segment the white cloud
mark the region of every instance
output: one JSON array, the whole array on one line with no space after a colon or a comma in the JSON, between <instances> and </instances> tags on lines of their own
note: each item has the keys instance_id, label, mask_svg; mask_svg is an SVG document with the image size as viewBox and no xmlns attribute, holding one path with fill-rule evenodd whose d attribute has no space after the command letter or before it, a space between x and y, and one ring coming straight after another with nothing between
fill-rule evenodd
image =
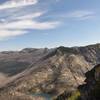
<instances>
[{"instance_id":1,"label":"white cloud","mask_svg":"<svg viewBox=\"0 0 100 100\"><path fill-rule=\"evenodd\" d=\"M8 1L0 5L0 10L11 8L21 7L29 5L33 5L37 3L39 1L35 0L11 0L9 1Z\"/></svg>"},{"instance_id":2,"label":"white cloud","mask_svg":"<svg viewBox=\"0 0 100 100\"><path fill-rule=\"evenodd\" d=\"M34 10L34 6L32 6L32 9L28 8L30 4L31 5L34 5L38 3L38 0L11 0L9 1L8 1L0 5L0 15L4 9L7 13L4 13L4 17L3 18L1 14L0 17L0 40L10 37L12 37L22 35L30 32L28 31L31 30L41 30L52 29L58 26L59 24L59 22L55 21L44 21L40 22L35 19L40 17L46 13L46 11L41 11L41 10L39 11L35 10L37 11L32 11L33 8ZM27 10L24 10L25 8ZM24 9L23 8L24 6Z\"/></svg>"},{"instance_id":3,"label":"white cloud","mask_svg":"<svg viewBox=\"0 0 100 100\"><path fill-rule=\"evenodd\" d=\"M60 23L58 22L38 22L31 20L20 20L12 22L8 23L6 23L2 24L4 23L0 24L0 28L1 30L4 29L15 30L19 30L32 29L39 29L37 30L50 29L54 28Z\"/></svg>"},{"instance_id":4,"label":"white cloud","mask_svg":"<svg viewBox=\"0 0 100 100\"><path fill-rule=\"evenodd\" d=\"M21 20L26 19L32 19L37 17L41 17L39 16L43 15L43 12L35 12L37 13L32 13L28 15L23 15L16 18L17 19L23 19Z\"/></svg>"},{"instance_id":5,"label":"white cloud","mask_svg":"<svg viewBox=\"0 0 100 100\"><path fill-rule=\"evenodd\" d=\"M80 20L84 20L89 19L93 17L94 17L95 13L91 11L83 10L78 10L76 11L71 12L67 14L66 13L66 17L71 18L75 18Z\"/></svg>"},{"instance_id":6,"label":"white cloud","mask_svg":"<svg viewBox=\"0 0 100 100\"><path fill-rule=\"evenodd\" d=\"M14 31L16 30L12 31L14 30L11 31L6 29L7 30L0 30L0 40L3 39L13 36L16 36L21 35L26 33L26 31L22 31L18 30Z\"/></svg>"}]
</instances>

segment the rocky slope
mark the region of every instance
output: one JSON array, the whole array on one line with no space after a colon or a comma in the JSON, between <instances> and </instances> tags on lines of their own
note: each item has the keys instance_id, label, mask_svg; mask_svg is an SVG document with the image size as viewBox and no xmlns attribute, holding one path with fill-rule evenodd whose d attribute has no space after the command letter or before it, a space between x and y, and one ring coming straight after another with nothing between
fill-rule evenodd
<instances>
[{"instance_id":1,"label":"rocky slope","mask_svg":"<svg viewBox=\"0 0 100 100\"><path fill-rule=\"evenodd\" d=\"M61 95L60 95L55 99L58 100L68 100L66 99L71 100L100 100L100 64L97 65L92 69L89 71L85 73L86 78L84 82L84 84L77 86L79 87L75 90L77 91L74 91L68 94L68 92L67 94L65 90Z\"/></svg>"},{"instance_id":2,"label":"rocky slope","mask_svg":"<svg viewBox=\"0 0 100 100\"><path fill-rule=\"evenodd\" d=\"M86 79L85 74L87 72L93 68L96 65L100 63L100 44L94 44L96 45L91 45L83 47L74 47L70 48L64 47L60 47L52 49L46 49L48 48L42 49L36 49L28 48L21 50L23 51L15 52L1 52L0 55L0 74L1 72L0 79L0 100L38 100L35 98L40 98L41 100L45 100L46 97L44 96L38 95L38 97L33 96L35 93L49 95L49 98L53 99L57 99L58 96L64 93L66 94L66 97L58 99L59 100L64 100L70 96L73 92L77 90L78 86L84 84L84 80Z\"/></svg>"},{"instance_id":3,"label":"rocky slope","mask_svg":"<svg viewBox=\"0 0 100 100\"><path fill-rule=\"evenodd\" d=\"M85 79L86 84L79 86L79 89L81 93L81 99L84 100L100 100L100 64L97 65L90 71L86 73L86 81Z\"/></svg>"}]
</instances>

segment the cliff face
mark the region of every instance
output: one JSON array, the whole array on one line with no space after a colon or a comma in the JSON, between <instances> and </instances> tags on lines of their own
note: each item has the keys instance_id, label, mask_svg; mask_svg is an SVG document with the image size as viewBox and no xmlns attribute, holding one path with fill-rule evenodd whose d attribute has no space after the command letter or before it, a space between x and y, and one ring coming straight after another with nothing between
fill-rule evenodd
<instances>
[{"instance_id":1,"label":"cliff face","mask_svg":"<svg viewBox=\"0 0 100 100\"><path fill-rule=\"evenodd\" d=\"M84 100L100 100L100 64L97 65L90 71L86 73L86 81L85 79L86 84L81 86L79 86L80 92L81 90L81 99Z\"/></svg>"},{"instance_id":2,"label":"cliff face","mask_svg":"<svg viewBox=\"0 0 100 100\"><path fill-rule=\"evenodd\" d=\"M0 88L0 98L3 98L3 100L8 100L6 99L4 98L7 96L9 100L17 100L16 98L23 100L27 97L26 100L34 100L34 96L30 95L36 93L43 93L48 94L53 98L57 98L57 96L62 95L60 94L66 93L66 97L65 97L59 100L65 100L72 92L76 91L78 86L84 84L84 80L86 79L85 74L87 72L92 69L94 65L96 65L100 63L100 44L95 44L97 45L92 45L84 47L73 47L71 48L61 47L53 49L28 49L28 48L23 50L19 52L4 52L0 53L0 58L1 64L4 66L0 66L1 70L0 68L1 73L3 73L3 77L5 77L4 83L3 85L1 81ZM10 67L9 65L10 62Z\"/></svg>"}]
</instances>

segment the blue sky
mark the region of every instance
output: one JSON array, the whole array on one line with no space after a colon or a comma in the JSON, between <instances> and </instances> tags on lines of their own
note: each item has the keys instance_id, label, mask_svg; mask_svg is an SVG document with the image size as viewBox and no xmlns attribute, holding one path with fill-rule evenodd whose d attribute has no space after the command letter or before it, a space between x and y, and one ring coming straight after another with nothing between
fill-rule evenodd
<instances>
[{"instance_id":1,"label":"blue sky","mask_svg":"<svg viewBox=\"0 0 100 100\"><path fill-rule=\"evenodd\" d=\"M39 48L47 47L50 48L60 46L79 46L97 43L100 43L100 0L0 0L0 51L5 50L17 50L28 47Z\"/></svg>"}]
</instances>

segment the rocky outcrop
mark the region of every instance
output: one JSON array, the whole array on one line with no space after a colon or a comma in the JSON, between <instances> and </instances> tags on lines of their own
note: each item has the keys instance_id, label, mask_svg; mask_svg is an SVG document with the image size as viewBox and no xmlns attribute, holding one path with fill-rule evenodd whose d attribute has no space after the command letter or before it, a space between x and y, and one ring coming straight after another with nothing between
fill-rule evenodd
<instances>
[{"instance_id":1,"label":"rocky outcrop","mask_svg":"<svg viewBox=\"0 0 100 100\"><path fill-rule=\"evenodd\" d=\"M81 86L79 86L79 88L81 92L81 99L84 100L100 100L100 64L97 65L90 71L86 73L86 80L84 81L87 83Z\"/></svg>"},{"instance_id":2,"label":"rocky outcrop","mask_svg":"<svg viewBox=\"0 0 100 100\"><path fill-rule=\"evenodd\" d=\"M15 97L19 95L20 93L20 98L24 97L23 96L23 95L31 98L32 94L37 93L43 93L48 94L54 99L56 99L58 96L63 94L64 93L66 94L66 98L67 98L72 95L71 94L75 92L80 85L84 84L84 80L86 79L85 74L86 72L90 71L93 67L99 63L100 63L100 44L95 44L97 45L92 45L84 47L74 47L70 48L64 47L60 47L52 49L46 49L48 48L42 49L28 49L28 48L18 52L9 52L5 53L5 52L0 53L0 61L3 62L1 61L9 62L11 63L12 67L11 65L10 68L8 63L4 67L8 69L7 70L6 72L5 69L1 70L0 71L7 75L8 74L12 73L12 68L14 68L16 69L14 73L14 74L8 75L9 80L6 81L4 85L1 85L0 92L0 98L6 97L5 96L5 95L9 97ZM16 63L18 62L23 63L19 68L19 65L16 66ZM96 74L96 78L98 75L99 74ZM17 62L13 64L12 62ZM27 100L32 100L28 98ZM0 66L1 69L3 67L1 66ZM33 100L35 98L33 97L32 97ZM4 63L0 63L3 65ZM64 100L66 99L62 99L60 100ZM17 70L17 73L15 73L16 72Z\"/></svg>"}]
</instances>

